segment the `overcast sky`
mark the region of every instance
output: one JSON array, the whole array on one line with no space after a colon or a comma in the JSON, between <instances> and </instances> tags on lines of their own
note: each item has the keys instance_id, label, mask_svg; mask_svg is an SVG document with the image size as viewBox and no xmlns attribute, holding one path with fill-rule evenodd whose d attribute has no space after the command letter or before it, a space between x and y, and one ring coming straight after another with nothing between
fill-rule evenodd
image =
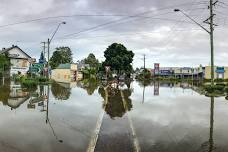
<instances>
[{"instance_id":1,"label":"overcast sky","mask_svg":"<svg viewBox=\"0 0 228 152\"><path fill-rule=\"evenodd\" d=\"M81 60L90 53L94 53L99 60L104 60L103 53L108 46L115 42L124 44L127 48L135 53L134 63L134 67L141 67L143 64L143 54L146 54L146 66L149 68L153 67L153 63L157 62L164 66L198 66L199 64L208 65L210 62L210 51L209 34L204 31L181 14L172 12L174 8L180 8L207 28L209 26L202 23L209 15L209 11L207 7L209 0L128 0L36 0L0 0L0 48L9 47L13 44L16 44L32 56L37 58L42 50L40 42L45 41L50 37L60 22L65 21L68 23L61 27L52 42L51 47L52 53L57 46L68 46L72 49L74 56L74 61ZM219 26L215 30L215 61L216 65L228 65L228 0L219 0L227 4L219 3L216 9L216 22ZM91 30L86 30L103 24L105 25ZM26 21L22 24L10 25L16 23ZM25 22L30 20L37 20L32 22Z\"/></svg>"}]
</instances>

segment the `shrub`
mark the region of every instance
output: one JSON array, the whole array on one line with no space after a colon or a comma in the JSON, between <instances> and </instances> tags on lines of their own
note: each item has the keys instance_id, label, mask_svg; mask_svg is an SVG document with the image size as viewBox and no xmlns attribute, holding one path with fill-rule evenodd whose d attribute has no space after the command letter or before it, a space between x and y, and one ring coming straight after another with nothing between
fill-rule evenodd
<instances>
[{"instance_id":1,"label":"shrub","mask_svg":"<svg viewBox=\"0 0 228 152\"><path fill-rule=\"evenodd\" d=\"M212 85L214 86L210 85L205 85L207 86L204 86L205 91L209 93L214 93L217 92L215 93L219 92L223 92L224 90L224 85Z\"/></svg>"},{"instance_id":2,"label":"shrub","mask_svg":"<svg viewBox=\"0 0 228 152\"><path fill-rule=\"evenodd\" d=\"M215 82L224 82L224 79L215 79Z\"/></svg>"},{"instance_id":3,"label":"shrub","mask_svg":"<svg viewBox=\"0 0 228 152\"><path fill-rule=\"evenodd\" d=\"M48 82L49 81L48 78L44 77L38 77L35 79L39 82Z\"/></svg>"},{"instance_id":4,"label":"shrub","mask_svg":"<svg viewBox=\"0 0 228 152\"><path fill-rule=\"evenodd\" d=\"M23 87L28 87L28 88L32 87L36 87L37 85L37 81L36 81L33 79L22 78L21 83Z\"/></svg>"},{"instance_id":5,"label":"shrub","mask_svg":"<svg viewBox=\"0 0 228 152\"><path fill-rule=\"evenodd\" d=\"M226 88L224 89L227 94L228 92L228 87L224 87Z\"/></svg>"}]
</instances>

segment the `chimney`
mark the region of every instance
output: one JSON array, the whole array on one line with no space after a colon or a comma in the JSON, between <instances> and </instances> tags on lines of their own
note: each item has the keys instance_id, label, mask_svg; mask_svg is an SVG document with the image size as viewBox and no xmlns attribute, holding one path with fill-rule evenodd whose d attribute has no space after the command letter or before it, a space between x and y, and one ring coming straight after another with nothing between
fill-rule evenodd
<instances>
[{"instance_id":1,"label":"chimney","mask_svg":"<svg viewBox=\"0 0 228 152\"><path fill-rule=\"evenodd\" d=\"M2 48L2 50L5 50L5 48Z\"/></svg>"},{"instance_id":2,"label":"chimney","mask_svg":"<svg viewBox=\"0 0 228 152\"><path fill-rule=\"evenodd\" d=\"M13 44L12 47L15 47Z\"/></svg>"}]
</instances>

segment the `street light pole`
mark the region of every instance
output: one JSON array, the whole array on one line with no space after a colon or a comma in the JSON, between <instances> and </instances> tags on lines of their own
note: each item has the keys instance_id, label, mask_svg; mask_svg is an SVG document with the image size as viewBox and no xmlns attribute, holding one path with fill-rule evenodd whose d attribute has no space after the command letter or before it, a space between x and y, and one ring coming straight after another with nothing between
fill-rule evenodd
<instances>
[{"instance_id":1,"label":"street light pole","mask_svg":"<svg viewBox=\"0 0 228 152\"><path fill-rule=\"evenodd\" d=\"M49 69L50 62L49 64L50 56L50 44L52 41L55 35L59 29L62 24L66 24L66 22L63 22L59 23L51 38L50 39L48 38L47 46L48 56L47 67L48 65L47 69L48 75L48 79L50 79L50 74L48 73L50 72Z\"/></svg>"},{"instance_id":2,"label":"street light pole","mask_svg":"<svg viewBox=\"0 0 228 152\"><path fill-rule=\"evenodd\" d=\"M213 33L214 29L214 24L213 22L215 13L214 15L213 12L213 6L219 1L217 1L213 3L213 0L210 0L210 7L209 5L210 13L210 17L205 21L204 22L209 24L210 26L210 30L207 29L195 20L192 18L187 14L181 10L179 9L174 9L175 12L180 12L192 21L199 26L204 30L210 35L210 39L211 53L211 85L214 85L214 31ZM210 20L210 22L207 21Z\"/></svg>"},{"instance_id":3,"label":"street light pole","mask_svg":"<svg viewBox=\"0 0 228 152\"><path fill-rule=\"evenodd\" d=\"M47 69L48 79L50 79L49 70L49 66L50 62L49 64L50 56L50 39L48 37L47 48L48 58L47 65Z\"/></svg>"},{"instance_id":4,"label":"street light pole","mask_svg":"<svg viewBox=\"0 0 228 152\"><path fill-rule=\"evenodd\" d=\"M213 9L214 3L213 5L213 0L210 0L210 19L209 17L210 21L210 35L211 51L211 85L214 85L214 29L213 25L214 27L213 18L214 18Z\"/></svg>"}]
</instances>

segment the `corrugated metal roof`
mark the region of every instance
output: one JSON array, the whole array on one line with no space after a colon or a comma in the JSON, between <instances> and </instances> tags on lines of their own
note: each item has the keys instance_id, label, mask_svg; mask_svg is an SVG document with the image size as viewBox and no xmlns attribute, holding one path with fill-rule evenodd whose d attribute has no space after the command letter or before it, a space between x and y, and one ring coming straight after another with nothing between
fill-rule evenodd
<instances>
[{"instance_id":1,"label":"corrugated metal roof","mask_svg":"<svg viewBox=\"0 0 228 152\"><path fill-rule=\"evenodd\" d=\"M59 69L71 69L71 64L69 63L65 64L61 64L56 68Z\"/></svg>"}]
</instances>

